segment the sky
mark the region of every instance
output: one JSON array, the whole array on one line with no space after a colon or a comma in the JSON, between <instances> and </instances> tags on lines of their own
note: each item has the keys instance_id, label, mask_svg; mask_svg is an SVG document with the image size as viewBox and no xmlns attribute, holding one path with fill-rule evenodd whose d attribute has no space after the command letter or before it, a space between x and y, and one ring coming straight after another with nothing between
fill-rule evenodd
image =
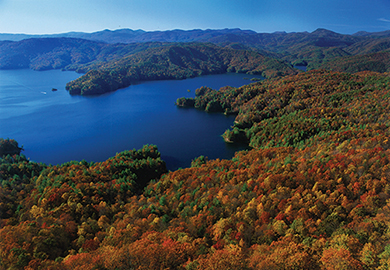
<instances>
[{"instance_id":1,"label":"sky","mask_svg":"<svg viewBox=\"0 0 390 270\"><path fill-rule=\"evenodd\" d=\"M106 29L112 30L126 28L135 30L140 29L147 31L160 31L178 29L188 30L195 29L211 29L240 28L244 30L251 30L261 33L270 33L278 31L294 32L313 31L319 28L324 28L341 34L352 34L359 31L376 32L390 30L390 0L0 0L0 33L49 34L71 32L94 32Z\"/></svg>"}]
</instances>

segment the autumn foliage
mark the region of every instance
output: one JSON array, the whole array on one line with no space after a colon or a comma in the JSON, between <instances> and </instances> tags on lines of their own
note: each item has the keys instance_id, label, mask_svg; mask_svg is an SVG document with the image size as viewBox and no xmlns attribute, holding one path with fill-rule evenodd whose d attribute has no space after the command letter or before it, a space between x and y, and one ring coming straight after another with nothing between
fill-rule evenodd
<instances>
[{"instance_id":1,"label":"autumn foliage","mask_svg":"<svg viewBox=\"0 0 390 270\"><path fill-rule=\"evenodd\" d=\"M389 128L390 80L388 75L369 72L352 74L323 71L313 71L297 75L260 82L239 88L223 88L219 92L205 87L198 91L193 105L204 110L212 100L221 106L224 112L237 114L236 123L231 131L251 145L254 149L239 152L230 160L209 160L203 157L194 160L191 167L168 172L155 146L146 146L142 149L123 152L104 162L94 163L72 161L55 167L36 163L17 155L2 158L0 166L0 268L10 269L387 269L390 264L390 133ZM227 136L232 142L236 137Z\"/></svg>"}]
</instances>

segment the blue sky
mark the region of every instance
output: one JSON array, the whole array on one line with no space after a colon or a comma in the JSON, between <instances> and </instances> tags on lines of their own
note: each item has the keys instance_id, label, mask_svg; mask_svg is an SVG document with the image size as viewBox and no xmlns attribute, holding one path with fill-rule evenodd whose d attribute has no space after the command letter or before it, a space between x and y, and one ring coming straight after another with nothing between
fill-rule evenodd
<instances>
[{"instance_id":1,"label":"blue sky","mask_svg":"<svg viewBox=\"0 0 390 270\"><path fill-rule=\"evenodd\" d=\"M112 30L121 28L142 29L147 31L181 29L213 29L234 28L249 29L259 32L273 32L277 31L296 32L307 31L311 32L319 28L325 28L339 33L350 34L360 31L375 32L379 31L390 30L390 0L266 0L104 0L0 0L0 33L15 33L38 34L60 33L73 31L92 32L108 29Z\"/></svg>"}]
</instances>

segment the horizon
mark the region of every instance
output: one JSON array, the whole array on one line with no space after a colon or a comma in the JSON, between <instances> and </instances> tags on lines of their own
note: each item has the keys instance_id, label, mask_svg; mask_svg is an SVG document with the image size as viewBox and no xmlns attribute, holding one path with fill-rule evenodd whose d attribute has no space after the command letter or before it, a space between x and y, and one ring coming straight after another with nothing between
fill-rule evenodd
<instances>
[{"instance_id":1,"label":"horizon","mask_svg":"<svg viewBox=\"0 0 390 270\"><path fill-rule=\"evenodd\" d=\"M346 0L342 2L335 0L322 1L318 0L311 1L299 0L292 2L288 0L271 1L261 0L248 0L239 2L232 0L214 0L182 1L168 0L164 1L150 0L139 1L133 0L118 0L109 2L102 0L63 1L39 0L35 1L25 0L0 0L0 33L10 34L42 35L75 32L91 33L101 31L100 29L141 29L148 32L155 31L171 31L179 28L183 30L204 29L249 29L258 33L290 32L312 32L319 28L323 28L341 34L353 34L360 31L371 32L381 32L390 29L390 2L386 0Z\"/></svg>"},{"instance_id":2,"label":"horizon","mask_svg":"<svg viewBox=\"0 0 390 270\"><path fill-rule=\"evenodd\" d=\"M303 33L307 32L308 33L312 33L319 30L325 30L344 35L353 35L359 33L359 32L374 33L390 31L390 28L379 31L375 31L371 32L362 30L358 30L358 31L350 34L346 34L335 31L328 29L319 27L314 30L310 31L285 31L281 30L272 32L259 32L251 29L231 28L222 28L216 29L212 28L202 29L197 28L191 29L180 29L180 28L164 30L151 30L137 29L125 28L109 29L107 28L95 31L90 32L84 31L70 31L66 32L48 33L6 33L0 32L0 35L16 35L39 36L44 36L59 35L73 33L81 33L90 34L102 32L107 31L114 32L124 30L130 30L135 32L140 31L146 33L159 32L180 31L184 31L186 32L198 30L201 31L212 31L231 30L250 31L254 32L258 34L263 34L286 33Z\"/></svg>"}]
</instances>

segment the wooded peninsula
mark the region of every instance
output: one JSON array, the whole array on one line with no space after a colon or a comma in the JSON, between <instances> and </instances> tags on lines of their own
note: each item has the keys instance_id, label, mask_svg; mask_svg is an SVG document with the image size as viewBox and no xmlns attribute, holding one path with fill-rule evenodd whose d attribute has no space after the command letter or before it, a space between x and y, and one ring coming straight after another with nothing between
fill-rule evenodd
<instances>
[{"instance_id":1,"label":"wooded peninsula","mask_svg":"<svg viewBox=\"0 0 390 270\"><path fill-rule=\"evenodd\" d=\"M168 172L156 145L146 145L141 149L124 151L102 162L72 161L55 166L31 161L23 154L23 148L13 139L0 139L0 269L388 269L390 265L390 104L390 32L343 35L321 29L311 33L285 33L263 34L238 30L197 33L186 31L170 33L190 41L148 40L144 33L133 34L134 39L143 37L144 42L122 43L106 43L102 41L61 37L52 39L34 38L17 41L0 41L0 68L28 67L39 70L54 68L76 70L87 73L66 86L70 94L81 95L101 94L123 88L137 81L187 78L207 74L240 72L264 75L266 79L236 88L227 86L217 90L205 86L197 89L194 98L178 98L175 106L192 108L212 113L234 114L236 118L233 126L222 135L226 143L245 143L252 149L238 152L229 160L211 160L203 156L194 159L190 167ZM31 57L21 58L22 48L31 48ZM40 53L32 53L35 42L40 42ZM296 69L297 64L307 66L307 72ZM20 59L19 66L15 65L15 59Z\"/></svg>"}]
</instances>

